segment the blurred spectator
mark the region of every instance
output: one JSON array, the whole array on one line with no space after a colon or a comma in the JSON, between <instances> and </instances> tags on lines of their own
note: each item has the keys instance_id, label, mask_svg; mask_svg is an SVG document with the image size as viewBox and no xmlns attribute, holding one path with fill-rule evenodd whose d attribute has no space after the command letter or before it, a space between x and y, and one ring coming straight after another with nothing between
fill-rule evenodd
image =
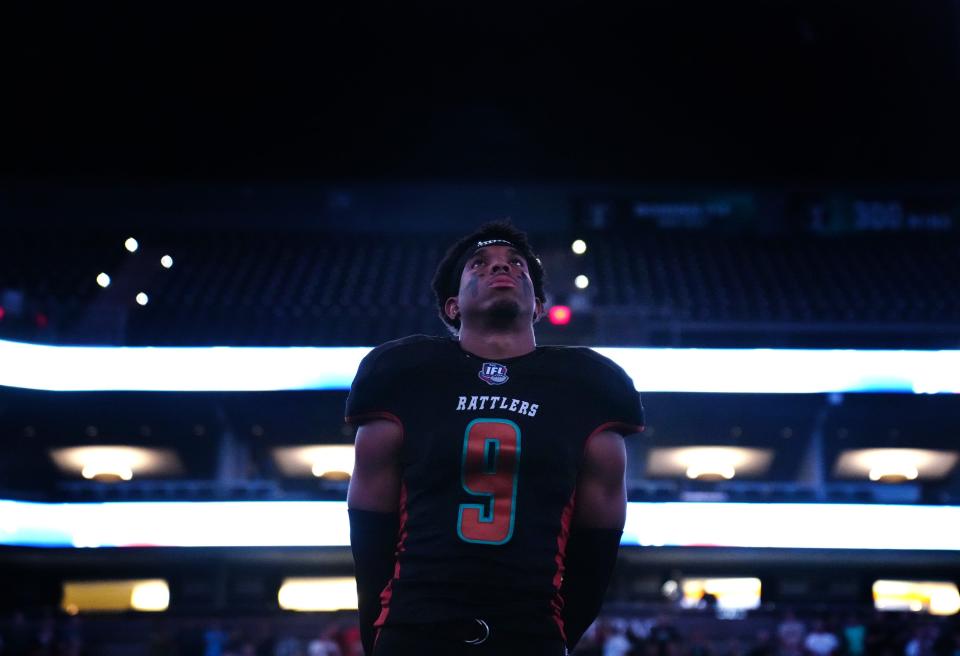
<instances>
[{"instance_id":1,"label":"blurred spectator","mask_svg":"<svg viewBox=\"0 0 960 656\"><path fill-rule=\"evenodd\" d=\"M902 656L902 650L898 648L898 631L892 618L893 614L876 611L872 620L868 626L865 641L865 656Z\"/></svg>"},{"instance_id":2,"label":"blurred spectator","mask_svg":"<svg viewBox=\"0 0 960 656\"><path fill-rule=\"evenodd\" d=\"M83 653L83 642L81 618L77 615L67 618L58 642L58 650L59 656L81 656Z\"/></svg>"},{"instance_id":3,"label":"blurred spectator","mask_svg":"<svg viewBox=\"0 0 960 656\"><path fill-rule=\"evenodd\" d=\"M149 634L147 646L147 654L150 656L179 656L178 645L173 633L173 628L163 622L163 620L157 620Z\"/></svg>"},{"instance_id":4,"label":"blurred spectator","mask_svg":"<svg viewBox=\"0 0 960 656\"><path fill-rule=\"evenodd\" d=\"M310 641L307 646L307 656L341 656L341 652L339 646L334 642L328 638L324 637L319 637Z\"/></svg>"},{"instance_id":5,"label":"blurred spectator","mask_svg":"<svg viewBox=\"0 0 960 656\"><path fill-rule=\"evenodd\" d=\"M801 656L803 652L803 646L806 635L806 627L804 623L798 619L792 609L787 609L777 628L777 634L781 656Z\"/></svg>"},{"instance_id":6,"label":"blurred spectator","mask_svg":"<svg viewBox=\"0 0 960 656\"><path fill-rule=\"evenodd\" d=\"M833 656L838 650L840 646L840 642L836 635L828 629L824 620L819 618L814 621L812 629L803 642L805 651L812 656Z\"/></svg>"},{"instance_id":7,"label":"blurred spectator","mask_svg":"<svg viewBox=\"0 0 960 656\"><path fill-rule=\"evenodd\" d=\"M657 648L656 653L660 656L671 656L673 651L672 647L679 639L679 633L673 625L671 620L666 614L662 613L658 615L656 622L650 629L648 641L654 644Z\"/></svg>"},{"instance_id":8,"label":"blurred spectator","mask_svg":"<svg viewBox=\"0 0 960 656\"><path fill-rule=\"evenodd\" d=\"M688 652L688 656L712 656L712 650L709 641L708 641L702 628L698 628L692 632L690 640L690 646Z\"/></svg>"},{"instance_id":9,"label":"blurred spectator","mask_svg":"<svg viewBox=\"0 0 960 656\"><path fill-rule=\"evenodd\" d=\"M53 656L54 651L56 644L56 622L51 609L44 609L44 611L39 628L35 635L35 644L32 653L36 656Z\"/></svg>"},{"instance_id":10,"label":"blurred spectator","mask_svg":"<svg viewBox=\"0 0 960 656\"><path fill-rule=\"evenodd\" d=\"M933 646L933 653L937 656L960 656L960 624L956 624L952 629L944 626Z\"/></svg>"},{"instance_id":11,"label":"blurred spectator","mask_svg":"<svg viewBox=\"0 0 960 656\"><path fill-rule=\"evenodd\" d=\"M219 622L215 622L207 628L203 635L204 647L204 656L223 656L224 648L227 636Z\"/></svg>"},{"instance_id":12,"label":"blurred spectator","mask_svg":"<svg viewBox=\"0 0 960 656\"><path fill-rule=\"evenodd\" d=\"M732 636L727 639L721 652L721 656L745 656L746 650L742 642L738 636Z\"/></svg>"},{"instance_id":13,"label":"blurred spectator","mask_svg":"<svg viewBox=\"0 0 960 656\"><path fill-rule=\"evenodd\" d=\"M711 614L678 607L652 615L663 606L624 609L616 616L604 615L587 631L574 654L580 656L782 656L777 645L801 635L801 656L960 656L960 616L942 618L916 613L878 612L865 624L866 608L836 607L835 614L812 619L809 634L793 611L778 618L763 609L736 620L716 618ZM363 656L353 616L320 615L316 617L259 615L254 617L188 618L167 615L135 618L108 615L74 616L39 614L31 619L19 611L0 623L0 656L100 656L107 653L117 656L205 656L218 648L220 656Z\"/></svg>"},{"instance_id":14,"label":"blurred spectator","mask_svg":"<svg viewBox=\"0 0 960 656\"><path fill-rule=\"evenodd\" d=\"M863 656L865 648L866 627L858 613L851 613L847 618L846 622L843 628L843 645L848 656Z\"/></svg>"},{"instance_id":15,"label":"blurred spectator","mask_svg":"<svg viewBox=\"0 0 960 656\"><path fill-rule=\"evenodd\" d=\"M904 656L932 656L934 645L939 636L939 630L937 626L933 624L923 624L914 627L912 635L905 647L904 652Z\"/></svg>"},{"instance_id":16,"label":"blurred spectator","mask_svg":"<svg viewBox=\"0 0 960 656\"><path fill-rule=\"evenodd\" d=\"M747 652L747 656L777 656L777 645L770 630L764 629L757 630L753 644Z\"/></svg>"},{"instance_id":17,"label":"blurred spectator","mask_svg":"<svg viewBox=\"0 0 960 656\"><path fill-rule=\"evenodd\" d=\"M341 650L335 639L338 632L338 627L334 626L329 626L320 636L310 641L307 646L307 656L342 656Z\"/></svg>"},{"instance_id":18,"label":"blurred spectator","mask_svg":"<svg viewBox=\"0 0 960 656\"><path fill-rule=\"evenodd\" d=\"M627 621L618 619L609 623L603 646L602 656L627 656L631 651L631 643L627 636Z\"/></svg>"},{"instance_id":19,"label":"blurred spectator","mask_svg":"<svg viewBox=\"0 0 960 656\"><path fill-rule=\"evenodd\" d=\"M273 656L304 656L304 650L302 642L294 636L286 635L279 638L274 647Z\"/></svg>"},{"instance_id":20,"label":"blurred spectator","mask_svg":"<svg viewBox=\"0 0 960 656\"><path fill-rule=\"evenodd\" d=\"M27 656L31 653L33 645L33 636L30 628L23 613L18 611L13 614L10 626L5 637L5 647L4 656Z\"/></svg>"}]
</instances>

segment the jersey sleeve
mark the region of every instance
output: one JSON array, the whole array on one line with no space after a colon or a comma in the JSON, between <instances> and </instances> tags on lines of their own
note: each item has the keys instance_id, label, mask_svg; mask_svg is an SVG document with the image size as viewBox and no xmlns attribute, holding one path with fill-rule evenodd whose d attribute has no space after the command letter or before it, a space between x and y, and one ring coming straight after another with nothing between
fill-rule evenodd
<instances>
[{"instance_id":1,"label":"jersey sleeve","mask_svg":"<svg viewBox=\"0 0 960 656\"><path fill-rule=\"evenodd\" d=\"M354 379L347 399L345 411L345 422L357 426L376 419L387 419L402 423L400 419L400 402L397 382L398 372L390 366L390 349L383 346L374 349L363 358Z\"/></svg>"},{"instance_id":2,"label":"jersey sleeve","mask_svg":"<svg viewBox=\"0 0 960 656\"><path fill-rule=\"evenodd\" d=\"M610 430L625 436L642 432L644 428L644 411L639 393L630 377L618 364L592 351L591 356L595 361L593 381L595 412L593 433Z\"/></svg>"}]
</instances>

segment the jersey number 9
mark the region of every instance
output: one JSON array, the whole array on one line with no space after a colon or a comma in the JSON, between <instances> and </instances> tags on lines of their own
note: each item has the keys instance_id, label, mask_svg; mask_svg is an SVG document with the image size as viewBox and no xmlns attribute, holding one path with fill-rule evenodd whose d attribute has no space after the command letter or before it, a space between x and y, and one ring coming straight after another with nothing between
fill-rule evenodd
<instances>
[{"instance_id":1,"label":"jersey number 9","mask_svg":"<svg viewBox=\"0 0 960 656\"><path fill-rule=\"evenodd\" d=\"M465 431L462 456L461 479L464 490L471 495L482 499L481 503L460 503L457 527L459 537L466 542L501 546L510 540L514 529L518 471L521 448L521 431L515 422L499 419L475 419L469 423Z\"/></svg>"}]
</instances>

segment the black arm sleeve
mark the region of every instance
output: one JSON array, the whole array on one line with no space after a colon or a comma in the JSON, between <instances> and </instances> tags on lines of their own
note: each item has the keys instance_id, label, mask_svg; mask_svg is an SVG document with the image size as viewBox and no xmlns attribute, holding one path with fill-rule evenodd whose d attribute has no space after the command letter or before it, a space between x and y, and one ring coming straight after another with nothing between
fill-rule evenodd
<instances>
[{"instance_id":1,"label":"black arm sleeve","mask_svg":"<svg viewBox=\"0 0 960 656\"><path fill-rule=\"evenodd\" d=\"M393 576L395 564L395 554L399 525L399 514L349 509L351 544L354 561L358 595L359 624L365 655L370 656L373 652L375 633L374 623L381 612L380 595Z\"/></svg>"},{"instance_id":2,"label":"black arm sleeve","mask_svg":"<svg viewBox=\"0 0 960 656\"><path fill-rule=\"evenodd\" d=\"M598 614L616 562L622 530L614 529L574 527L571 532L566 551L565 571L560 591L564 603L562 613L568 648L571 652Z\"/></svg>"}]
</instances>

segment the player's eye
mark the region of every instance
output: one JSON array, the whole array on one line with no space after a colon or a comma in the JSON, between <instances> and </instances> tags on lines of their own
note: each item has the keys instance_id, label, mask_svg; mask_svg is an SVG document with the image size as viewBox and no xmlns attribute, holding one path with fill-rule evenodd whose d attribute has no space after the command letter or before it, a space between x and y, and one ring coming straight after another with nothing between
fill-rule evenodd
<instances>
[{"instance_id":1,"label":"player's eye","mask_svg":"<svg viewBox=\"0 0 960 656\"><path fill-rule=\"evenodd\" d=\"M478 266L483 264L483 259L481 258L476 258L470 264L471 268L474 268Z\"/></svg>"},{"instance_id":2,"label":"player's eye","mask_svg":"<svg viewBox=\"0 0 960 656\"><path fill-rule=\"evenodd\" d=\"M524 262L521 258L517 257L512 260L512 263L522 268L524 264Z\"/></svg>"}]
</instances>

